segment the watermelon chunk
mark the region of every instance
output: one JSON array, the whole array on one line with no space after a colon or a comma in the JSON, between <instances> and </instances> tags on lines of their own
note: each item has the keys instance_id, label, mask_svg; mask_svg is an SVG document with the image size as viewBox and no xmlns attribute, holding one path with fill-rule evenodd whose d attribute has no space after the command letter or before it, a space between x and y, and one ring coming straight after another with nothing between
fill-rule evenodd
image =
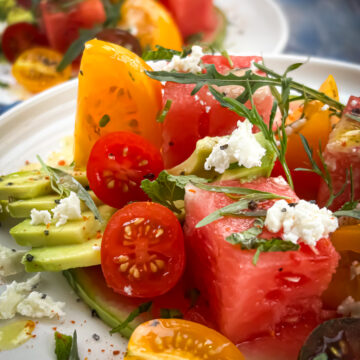
<instances>
[{"instance_id":1,"label":"watermelon chunk","mask_svg":"<svg viewBox=\"0 0 360 360\"><path fill-rule=\"evenodd\" d=\"M168 100L172 100L172 104L164 122L162 135L163 141L162 148L165 167L170 168L175 166L187 159L195 149L197 140L207 136L221 136L230 134L237 126L237 122L240 118L238 115L226 108L222 107L219 103L210 93L207 87L203 87L195 96L191 96L194 85L167 82L164 89L163 104L165 105ZM273 100L273 96L268 88L264 87L255 92L253 97L255 105L258 111L263 118L265 122L269 121ZM231 69L228 60L222 56L214 56L206 55L201 60L206 64L214 64L219 72L226 73ZM252 61L260 62L262 57L252 56L231 56L235 69L249 69ZM241 93L242 88L237 86L230 86L220 90L226 90L229 96L235 97ZM250 103L245 104L250 107Z\"/></svg>"},{"instance_id":2,"label":"watermelon chunk","mask_svg":"<svg viewBox=\"0 0 360 360\"><path fill-rule=\"evenodd\" d=\"M256 266L251 263L255 250L243 250L225 241L225 237L235 232L241 232L251 227L254 219L250 218L226 217L200 228L195 228L197 223L212 212L233 202L230 198L223 194L198 189L192 185L187 185L185 200L186 217L184 229L187 249L188 263L196 284L209 303L212 315L219 330L232 341L236 343L276 332L278 326L290 323L296 323L309 314L319 315L322 305L320 296L327 287L336 268L339 257L329 239L320 239L315 250L302 243L300 251L276 252L262 253ZM231 186L242 186L270 192L290 197L294 202L299 200L281 176L277 178L261 178L251 183L240 184L234 181L222 183ZM270 207L274 201L269 201L264 204L265 209Z\"/></svg>"},{"instance_id":3,"label":"watermelon chunk","mask_svg":"<svg viewBox=\"0 0 360 360\"><path fill-rule=\"evenodd\" d=\"M334 192L337 193L346 181L346 169L349 170L351 165L353 173L354 198L359 200L360 196L360 116L360 97L351 96L340 120L330 134L329 140L324 152L324 158L329 170L333 182ZM349 183L343 193L335 199L330 207L333 211L339 209L345 202L350 201L351 189ZM323 182L320 187L318 198L319 205L324 206L329 198L329 190L327 185ZM358 117L359 121L354 119L348 115Z\"/></svg>"}]
</instances>

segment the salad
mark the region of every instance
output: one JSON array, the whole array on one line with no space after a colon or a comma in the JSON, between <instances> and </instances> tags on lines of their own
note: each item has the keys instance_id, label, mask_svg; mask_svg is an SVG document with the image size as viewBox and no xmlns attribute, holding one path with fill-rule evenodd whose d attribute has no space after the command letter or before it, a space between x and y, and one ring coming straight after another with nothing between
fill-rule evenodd
<instances>
[{"instance_id":1,"label":"salad","mask_svg":"<svg viewBox=\"0 0 360 360\"><path fill-rule=\"evenodd\" d=\"M41 281L41 272L61 271L79 298L110 327L112 334L120 334L129 340L125 359L356 359L360 357L359 282L359 169L359 97L351 96L346 106L339 102L335 79L330 74L318 91L293 81L289 74L304 64L293 64L281 75L270 69L257 56L204 55L201 47L195 46L190 50L176 51L160 47L145 54L144 60L124 47L95 39L86 43L80 67L73 159L63 159L51 164L38 156L38 168L0 176L0 195L3 219L19 219L9 232L18 244L27 247L21 252L1 247L1 274L5 279L22 270L36 274L24 281L9 282L0 296L0 318L9 319L19 314L27 318L61 318L67 306L35 288ZM67 358L76 358L77 336L57 333L55 353ZM20 344L30 337L34 322L23 321L7 324L1 334L17 334L11 344ZM9 348L10 340L0 340L0 349Z\"/></svg>"},{"instance_id":2,"label":"salad","mask_svg":"<svg viewBox=\"0 0 360 360\"><path fill-rule=\"evenodd\" d=\"M212 46L220 47L225 34L226 20L221 11L214 7L212 0L192 2L188 1L166 1L158 2L154 0L113 1L107 0L53 0L29 1L1 0L0 5L0 20L4 21L4 29L1 35L1 50L4 60L12 64L12 74L18 83L31 93L37 93L77 75L80 61L85 42L94 37L121 45L140 55L148 49L154 49L158 45L177 50L181 50L183 43L202 42ZM196 19L189 14L200 13ZM11 86L3 81L1 87Z\"/></svg>"}]
</instances>

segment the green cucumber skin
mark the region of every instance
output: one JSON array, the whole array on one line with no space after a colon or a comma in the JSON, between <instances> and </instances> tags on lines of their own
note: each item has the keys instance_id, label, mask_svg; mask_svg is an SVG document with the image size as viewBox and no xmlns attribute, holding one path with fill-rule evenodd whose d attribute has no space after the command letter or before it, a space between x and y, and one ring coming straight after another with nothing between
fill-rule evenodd
<instances>
[{"instance_id":1,"label":"green cucumber skin","mask_svg":"<svg viewBox=\"0 0 360 360\"><path fill-rule=\"evenodd\" d=\"M117 326L126 319L126 316L122 319L112 314L97 303L91 296L87 290L76 280L76 276L72 270L67 270L62 272L71 287L76 293L91 309L95 310L99 317L103 321L112 328ZM118 332L128 340L135 329L137 325L133 325L129 324Z\"/></svg>"}]
</instances>

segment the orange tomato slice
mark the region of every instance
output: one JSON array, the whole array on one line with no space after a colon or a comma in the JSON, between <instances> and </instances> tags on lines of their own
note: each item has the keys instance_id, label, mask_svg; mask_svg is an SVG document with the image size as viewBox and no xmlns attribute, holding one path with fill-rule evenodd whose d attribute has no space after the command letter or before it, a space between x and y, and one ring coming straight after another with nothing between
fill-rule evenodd
<instances>
[{"instance_id":1,"label":"orange tomato slice","mask_svg":"<svg viewBox=\"0 0 360 360\"><path fill-rule=\"evenodd\" d=\"M40 47L36 47L25 51L19 56L13 65L12 69L12 73L16 80L28 90L28 91L36 93L44 90L69 79L71 75L71 66L66 67L62 72L57 72L56 68L62 59L63 55L55 50Z\"/></svg>"},{"instance_id":2,"label":"orange tomato slice","mask_svg":"<svg viewBox=\"0 0 360 360\"><path fill-rule=\"evenodd\" d=\"M146 359L147 360L200 360L204 359L213 360L244 360L245 358L232 342L216 331L194 322L178 319L156 319L143 323L136 328L129 341L127 352L124 360Z\"/></svg>"},{"instance_id":3,"label":"orange tomato slice","mask_svg":"<svg viewBox=\"0 0 360 360\"><path fill-rule=\"evenodd\" d=\"M138 38L143 49L149 48L154 49L156 45L181 51L183 43L180 32L174 20L169 12L159 2L152 0L125 0L125 1L121 9L121 19L118 26L130 30Z\"/></svg>"},{"instance_id":4,"label":"orange tomato slice","mask_svg":"<svg viewBox=\"0 0 360 360\"><path fill-rule=\"evenodd\" d=\"M91 149L96 140L106 134L118 131L126 131L135 133L144 137L159 149L161 145L161 129L160 124L156 122L157 115L161 108L161 83L152 79L145 74L145 70L152 70L140 57L123 47L94 39L86 43L80 67L78 95L75 128L74 158L76 166L81 167L86 166Z\"/></svg>"}]
</instances>

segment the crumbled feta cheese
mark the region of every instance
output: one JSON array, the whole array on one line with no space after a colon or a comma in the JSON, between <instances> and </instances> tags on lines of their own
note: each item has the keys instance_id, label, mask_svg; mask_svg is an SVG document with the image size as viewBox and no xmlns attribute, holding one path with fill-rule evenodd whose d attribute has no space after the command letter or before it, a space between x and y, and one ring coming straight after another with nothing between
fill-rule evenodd
<instances>
[{"instance_id":1,"label":"crumbled feta cheese","mask_svg":"<svg viewBox=\"0 0 360 360\"><path fill-rule=\"evenodd\" d=\"M349 296L338 306L337 311L340 314L346 316L350 316L356 318L360 318L360 301L356 301L350 296Z\"/></svg>"},{"instance_id":2,"label":"crumbled feta cheese","mask_svg":"<svg viewBox=\"0 0 360 360\"><path fill-rule=\"evenodd\" d=\"M51 221L51 214L48 210L44 210L38 211L38 210L34 208L31 210L30 217L31 215L31 220L30 224L33 225L37 225L44 224L46 225L50 223Z\"/></svg>"},{"instance_id":3,"label":"crumbled feta cheese","mask_svg":"<svg viewBox=\"0 0 360 360\"><path fill-rule=\"evenodd\" d=\"M153 71L163 71L165 66L169 63L165 60L159 60L157 61L147 61L147 64L151 67Z\"/></svg>"},{"instance_id":4,"label":"crumbled feta cheese","mask_svg":"<svg viewBox=\"0 0 360 360\"><path fill-rule=\"evenodd\" d=\"M199 101L199 96L197 95L194 96L195 101Z\"/></svg>"},{"instance_id":5,"label":"crumbled feta cheese","mask_svg":"<svg viewBox=\"0 0 360 360\"><path fill-rule=\"evenodd\" d=\"M21 251L13 249L8 248L1 245L0 246L0 277L2 276L4 277L16 274L21 272L24 271L24 267L21 263L21 259L26 251Z\"/></svg>"},{"instance_id":6,"label":"crumbled feta cheese","mask_svg":"<svg viewBox=\"0 0 360 360\"><path fill-rule=\"evenodd\" d=\"M353 261L351 265L350 272L350 279L352 280L356 278L356 277L360 275L360 262L358 261Z\"/></svg>"},{"instance_id":7,"label":"crumbled feta cheese","mask_svg":"<svg viewBox=\"0 0 360 360\"><path fill-rule=\"evenodd\" d=\"M12 319L15 315L18 304L24 300L30 292L34 290L38 284L40 280L40 275L39 273L34 276L26 281L27 282L18 283L14 281L6 287L5 291L0 295L0 319Z\"/></svg>"},{"instance_id":8,"label":"crumbled feta cheese","mask_svg":"<svg viewBox=\"0 0 360 360\"><path fill-rule=\"evenodd\" d=\"M252 125L246 118L244 122L238 121L237 127L230 136L220 138L220 140L214 147L211 153L206 160L204 166L205 170L210 170L213 166L216 172L220 173L224 173L226 169L228 169L231 163L238 163L239 166L243 166L247 168L253 168L251 167L261 166L261 158L265 155L266 151L257 141L252 131Z\"/></svg>"},{"instance_id":9,"label":"crumbled feta cheese","mask_svg":"<svg viewBox=\"0 0 360 360\"><path fill-rule=\"evenodd\" d=\"M276 233L283 228L283 239L290 242L297 243L299 240L311 246L315 246L317 241L327 236L332 232L336 230L338 226L338 221L336 217L332 215L332 212L326 208L321 209L315 204L302 200L295 206L289 206L285 200L279 200L269 209L268 209L265 221L265 225L269 231Z\"/></svg>"},{"instance_id":10,"label":"crumbled feta cheese","mask_svg":"<svg viewBox=\"0 0 360 360\"><path fill-rule=\"evenodd\" d=\"M60 226L65 224L68 220L77 219L81 219L81 213L80 200L77 195L72 191L68 197L60 200L60 202L55 208L51 210L54 214L54 220L57 220L56 227Z\"/></svg>"},{"instance_id":11,"label":"crumbled feta cheese","mask_svg":"<svg viewBox=\"0 0 360 360\"><path fill-rule=\"evenodd\" d=\"M62 316L66 314L62 311L66 303L60 302L56 302L48 295L33 291L21 302L17 306L17 312L21 315L29 317L37 318L41 318L45 317L52 318L56 316Z\"/></svg>"},{"instance_id":12,"label":"crumbled feta cheese","mask_svg":"<svg viewBox=\"0 0 360 360\"><path fill-rule=\"evenodd\" d=\"M329 105L328 104L324 104L321 109L323 111L328 110L329 109Z\"/></svg>"},{"instance_id":13,"label":"crumbled feta cheese","mask_svg":"<svg viewBox=\"0 0 360 360\"><path fill-rule=\"evenodd\" d=\"M128 295L131 296L132 294L132 288L130 284L129 286L125 286L124 288L124 292Z\"/></svg>"},{"instance_id":14,"label":"crumbled feta cheese","mask_svg":"<svg viewBox=\"0 0 360 360\"><path fill-rule=\"evenodd\" d=\"M279 185L284 186L288 185L288 184L285 179L281 176L276 177L272 178L275 183Z\"/></svg>"},{"instance_id":15,"label":"crumbled feta cheese","mask_svg":"<svg viewBox=\"0 0 360 360\"><path fill-rule=\"evenodd\" d=\"M178 55L174 55L171 61L164 66L163 71L170 71L175 70L179 72L187 72L198 73L202 71L202 69L200 65L201 59L204 54L201 47L194 45L192 48L192 52L186 58L182 58Z\"/></svg>"}]
</instances>

